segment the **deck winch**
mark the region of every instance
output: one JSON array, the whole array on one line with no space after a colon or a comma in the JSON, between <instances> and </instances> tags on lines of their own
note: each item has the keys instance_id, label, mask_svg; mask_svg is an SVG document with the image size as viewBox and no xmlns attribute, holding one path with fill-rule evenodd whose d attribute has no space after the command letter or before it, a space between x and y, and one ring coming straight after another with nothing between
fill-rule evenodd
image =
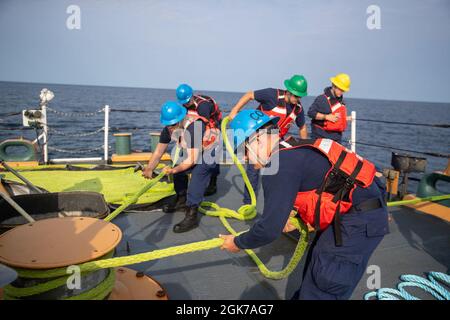
<instances>
[{"instance_id":1,"label":"deck winch","mask_svg":"<svg viewBox=\"0 0 450 320\"><path fill-rule=\"evenodd\" d=\"M167 295L162 287L154 280L143 274L124 267L99 269L89 272L77 272L77 265L99 259L111 258L122 237L121 229L110 222L88 217L71 217L47 219L17 227L0 236L0 262L15 268L19 276L13 283L4 288L3 299L67 299L71 300L88 299L105 299L118 300L123 299L168 300ZM54 278L48 271L55 269L66 269L65 275Z\"/></svg>"}]
</instances>

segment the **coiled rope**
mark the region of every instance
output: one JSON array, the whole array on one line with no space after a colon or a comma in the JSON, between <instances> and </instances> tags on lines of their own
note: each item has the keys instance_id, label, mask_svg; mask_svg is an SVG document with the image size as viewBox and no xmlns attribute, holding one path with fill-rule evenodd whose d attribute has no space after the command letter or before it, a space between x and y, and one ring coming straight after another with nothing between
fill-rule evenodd
<instances>
[{"instance_id":1,"label":"coiled rope","mask_svg":"<svg viewBox=\"0 0 450 320\"><path fill-rule=\"evenodd\" d=\"M383 288L367 293L364 297L365 300L377 299L380 300L398 300L402 299L409 300L420 300L419 298L407 292L405 288L412 287L420 288L434 297L439 300L450 300L450 291L441 284L445 284L448 288L450 285L450 276L440 272L432 272L434 271L428 273L428 279L415 275L403 275L399 278L403 281L397 285L397 289L387 288Z\"/></svg>"},{"instance_id":2,"label":"coiled rope","mask_svg":"<svg viewBox=\"0 0 450 320\"><path fill-rule=\"evenodd\" d=\"M30 297L48 292L59 287L66 285L68 279L71 275L67 275L67 268L60 268L62 272L54 277L50 273L46 273L45 270L36 270L27 275L28 270L24 269L16 269L21 271L18 272L19 277L27 279L32 279L36 282L40 282L40 283L27 287L14 287L13 285L9 285L4 288L4 300L15 300ZM64 300L103 300L110 294L114 287L115 283L115 272L113 269L109 268L107 276L95 287L80 294L65 298ZM82 272L82 276L86 276L97 270L88 270ZM112 250L110 253L106 254L103 258L110 258L114 255ZM43 281L43 279L48 280L50 281Z\"/></svg>"},{"instance_id":3,"label":"coiled rope","mask_svg":"<svg viewBox=\"0 0 450 320\"><path fill-rule=\"evenodd\" d=\"M114 274L112 268L140 263L182 254L208 250L222 246L224 239L214 238L213 239L186 244L129 256L102 259L91 261L78 265L82 274L86 274L101 269L110 269L109 276L95 288L69 299L103 299L111 292ZM233 160L242 175L251 197L251 204L242 206L236 211L221 207L211 202L203 202L198 210L202 213L209 216L218 217L228 231L234 235L240 234L234 230L226 218L234 218L240 220L250 220L256 216L256 196L243 167L234 153L226 134L226 126L229 121L227 116L222 122L222 135L227 149L233 156ZM36 279L53 279L35 286L24 288L19 288L9 285L4 288L6 299L18 299L46 292L63 285L67 279L67 267L48 270L15 269L21 278ZM245 251L255 263L264 277L271 279L281 279L287 277L296 267L305 252L308 242L308 230L305 224L295 217L291 217L290 221L299 231L301 235L299 241L291 258L286 267L279 271L273 271L267 268L253 250L247 249ZM109 222L116 217L160 180L165 175L162 171L157 177L151 180L138 192L104 219Z\"/></svg>"}]
</instances>

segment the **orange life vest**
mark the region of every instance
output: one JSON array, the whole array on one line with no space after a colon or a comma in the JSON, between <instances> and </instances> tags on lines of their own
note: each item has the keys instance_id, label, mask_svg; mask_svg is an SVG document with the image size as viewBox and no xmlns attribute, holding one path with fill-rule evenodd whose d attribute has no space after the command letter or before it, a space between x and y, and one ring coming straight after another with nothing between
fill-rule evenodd
<instances>
[{"instance_id":1,"label":"orange life vest","mask_svg":"<svg viewBox=\"0 0 450 320\"><path fill-rule=\"evenodd\" d=\"M311 190L297 193L294 206L303 221L313 226L318 230L328 227L334 219L335 225L336 244L341 243L340 226L340 215L349 211L352 206L352 195L357 186L364 188L370 187L374 179L376 170L374 164L364 159L333 140L320 138L316 140L308 140L302 141L293 139L281 142L282 147L280 151L303 147L308 147L317 150L327 158L331 165L330 169L325 176L324 180L318 189ZM290 140L294 140L293 144Z\"/></svg>"},{"instance_id":2,"label":"orange life vest","mask_svg":"<svg viewBox=\"0 0 450 320\"><path fill-rule=\"evenodd\" d=\"M181 136L179 137L178 142L181 147L185 149L187 146L185 138L185 134L187 127L196 121L196 120L200 120L204 122L206 126L205 132L202 138L202 145L203 149L207 149L213 146L217 145L220 139L220 130L217 126L212 126L212 122L204 117L200 116L196 111L192 110L188 110L186 118L183 125L183 131Z\"/></svg>"},{"instance_id":3,"label":"orange life vest","mask_svg":"<svg viewBox=\"0 0 450 320\"><path fill-rule=\"evenodd\" d=\"M330 121L324 120L322 124L315 123L315 125L321 128L326 131L341 132L345 131L347 126L347 112L345 104L338 101L334 104L331 103L331 98L324 94L325 97L329 105L331 110L331 114L332 114L338 117L338 120L334 123Z\"/></svg>"},{"instance_id":4,"label":"orange life vest","mask_svg":"<svg viewBox=\"0 0 450 320\"><path fill-rule=\"evenodd\" d=\"M277 90L277 106L270 110L265 110L261 104L258 109L267 115L271 117L279 117L280 119L277 124L279 128L280 134L279 132L280 137L284 137L287 133L289 129L292 124L296 119L297 115L301 113L302 109L302 105L300 103L294 107L290 114L288 114L287 109L285 105L285 97L286 91L282 90Z\"/></svg>"},{"instance_id":5,"label":"orange life vest","mask_svg":"<svg viewBox=\"0 0 450 320\"><path fill-rule=\"evenodd\" d=\"M188 107L188 111L193 111L198 113L198 109L201 104L207 102L213 104L214 108L214 109L210 116L209 123L209 127L213 128L214 127L220 128L220 123L222 119L222 113L216 101L212 98L207 96L201 95L194 95L192 98L193 106Z\"/></svg>"}]
</instances>

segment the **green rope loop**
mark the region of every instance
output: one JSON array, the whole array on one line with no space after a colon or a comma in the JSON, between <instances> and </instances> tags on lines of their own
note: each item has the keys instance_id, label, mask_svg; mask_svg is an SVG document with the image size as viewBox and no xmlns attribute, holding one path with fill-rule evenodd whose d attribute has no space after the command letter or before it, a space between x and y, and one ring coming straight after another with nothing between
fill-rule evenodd
<instances>
[{"instance_id":1,"label":"green rope loop","mask_svg":"<svg viewBox=\"0 0 450 320\"><path fill-rule=\"evenodd\" d=\"M119 257L91 261L78 265L82 274L106 268L111 269L110 275L95 288L76 296L70 297L70 299L104 299L111 291L114 286L114 277L115 273L112 268L140 263L182 254L210 250L222 246L224 239L214 238L213 239L186 244L129 256ZM226 218L232 218L243 221L253 219L257 215L255 194L244 168L234 153L226 135L226 126L229 121L227 116L222 122L222 134L227 149L240 172L249 191L251 199L251 204L242 206L236 211L227 208L223 208L212 202L202 202L199 209L201 213L213 217L218 217L229 233L236 236L240 234L234 230ZM9 285L5 290L5 299L16 299L22 297L30 296L48 291L62 285L67 279L66 268L58 268L49 270L39 270L17 269L19 276L24 278L39 279L57 278L45 283L26 288L16 288ZM273 271L267 268L253 250L245 249L245 251L251 258L265 277L271 279L282 279L286 277L295 269L302 257L307 247L308 241L308 230L306 226L300 219L291 217L290 221L301 233L300 239L291 258L285 268L279 271ZM149 190L165 175L162 171L158 176L148 182L144 187L131 197L127 198L123 204L106 217L104 221L110 221L116 217L130 205L138 201L141 196ZM178 148L173 163L174 165L179 154Z\"/></svg>"},{"instance_id":2,"label":"green rope loop","mask_svg":"<svg viewBox=\"0 0 450 320\"><path fill-rule=\"evenodd\" d=\"M10 284L4 287L4 300L15 300L32 296L44 293L65 285L70 275L67 275L67 267L53 269L53 273L42 270L16 269L19 277L31 279L52 279L29 287L16 287ZM111 291L114 286L115 280L115 274L114 270L110 270L108 276L100 283L95 287L78 295L66 298L67 300L82 299L81 297L86 297L85 300L94 300L98 297L103 300ZM110 258L113 256L113 251L112 251L99 259ZM82 275L87 275L96 270L81 272Z\"/></svg>"}]
</instances>

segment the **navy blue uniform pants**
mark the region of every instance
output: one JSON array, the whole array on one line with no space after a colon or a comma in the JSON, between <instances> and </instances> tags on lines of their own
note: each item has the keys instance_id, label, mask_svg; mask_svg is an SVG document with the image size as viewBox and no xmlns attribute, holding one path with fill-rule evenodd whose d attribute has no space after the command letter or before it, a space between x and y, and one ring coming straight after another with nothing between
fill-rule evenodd
<instances>
[{"instance_id":1,"label":"navy blue uniform pants","mask_svg":"<svg viewBox=\"0 0 450 320\"><path fill-rule=\"evenodd\" d=\"M220 175L220 165L217 165L216 168L215 167L212 171L212 177L216 177Z\"/></svg>"},{"instance_id":2,"label":"navy blue uniform pants","mask_svg":"<svg viewBox=\"0 0 450 320\"><path fill-rule=\"evenodd\" d=\"M340 300L349 299L365 271L370 257L375 249L388 231L388 218L387 207L359 213L342 214L342 233L343 245L339 247L335 246L334 229L330 226L316 236L312 244L307 258L301 286L291 299L312 300Z\"/></svg>"},{"instance_id":3,"label":"navy blue uniform pants","mask_svg":"<svg viewBox=\"0 0 450 320\"><path fill-rule=\"evenodd\" d=\"M217 175L219 171L219 163L211 164L201 163L195 165L191 168L185 171L174 174L174 184L175 192L179 195L187 194L187 199L186 204L188 207L197 206L203 201L205 191L209 183L211 176L215 174ZM188 173L191 173L191 178L189 183Z\"/></svg>"},{"instance_id":4,"label":"navy blue uniform pants","mask_svg":"<svg viewBox=\"0 0 450 320\"><path fill-rule=\"evenodd\" d=\"M246 172L249 179L250 183L252 186L256 196L258 195L258 184L259 180L260 170L255 169L253 164L247 164L246 168ZM245 186L243 203L246 204L250 204L251 200L249 192L247 188Z\"/></svg>"}]
</instances>

